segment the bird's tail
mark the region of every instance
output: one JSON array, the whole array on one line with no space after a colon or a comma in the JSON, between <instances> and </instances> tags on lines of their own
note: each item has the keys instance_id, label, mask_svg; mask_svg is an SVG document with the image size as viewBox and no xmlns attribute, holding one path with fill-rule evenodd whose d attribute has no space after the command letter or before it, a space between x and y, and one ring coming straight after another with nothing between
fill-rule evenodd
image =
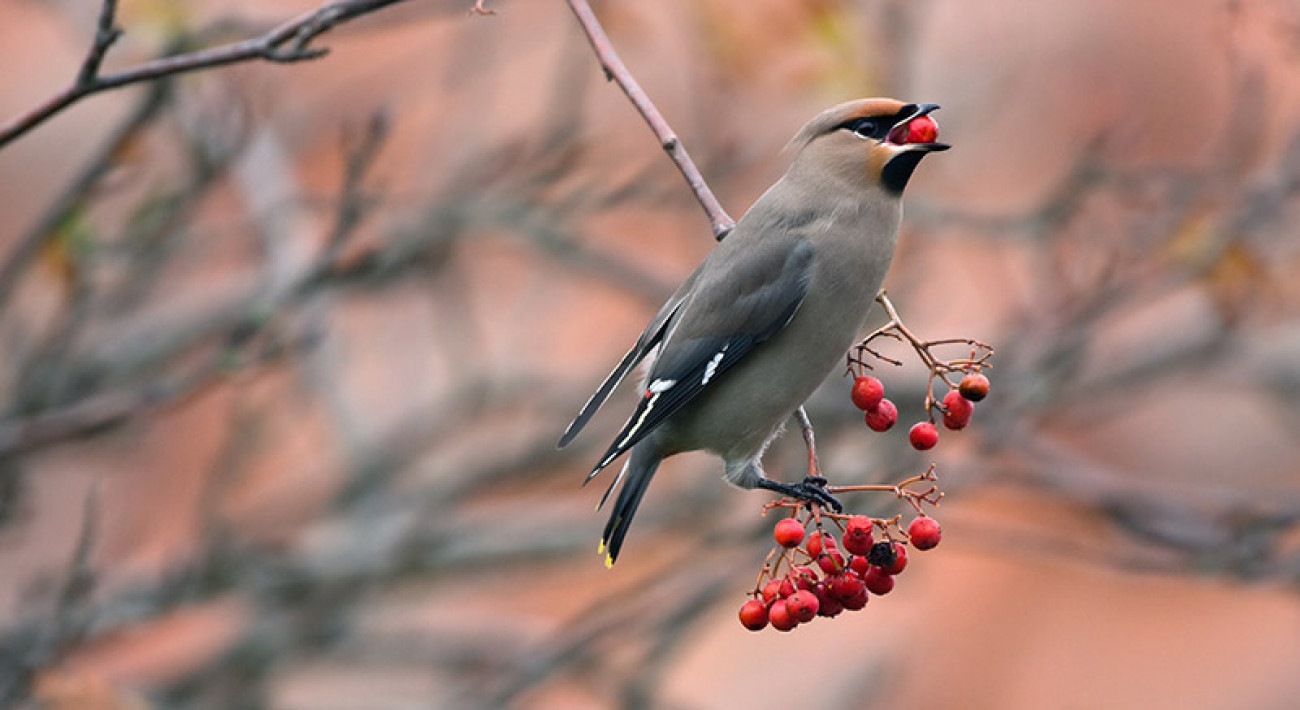
<instances>
[{"instance_id":1,"label":"bird's tail","mask_svg":"<svg viewBox=\"0 0 1300 710\"><path fill-rule=\"evenodd\" d=\"M629 527L644 494L662 459L657 447L650 440L641 443L631 449L628 462L622 476L623 484L604 530L599 551L606 553L606 567L612 567L618 556Z\"/></svg>"}]
</instances>

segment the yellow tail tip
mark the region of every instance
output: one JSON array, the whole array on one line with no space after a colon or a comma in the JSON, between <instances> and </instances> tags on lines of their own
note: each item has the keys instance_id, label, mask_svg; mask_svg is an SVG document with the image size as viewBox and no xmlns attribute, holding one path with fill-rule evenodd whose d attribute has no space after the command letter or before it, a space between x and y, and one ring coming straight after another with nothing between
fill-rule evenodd
<instances>
[{"instance_id":1,"label":"yellow tail tip","mask_svg":"<svg viewBox=\"0 0 1300 710\"><path fill-rule=\"evenodd\" d=\"M614 565L614 561L613 557L607 554L605 561L605 565L607 569L612 569L613 565Z\"/></svg>"},{"instance_id":2,"label":"yellow tail tip","mask_svg":"<svg viewBox=\"0 0 1300 710\"><path fill-rule=\"evenodd\" d=\"M606 542L602 539L598 545L598 554L604 554L606 549Z\"/></svg>"}]
</instances>

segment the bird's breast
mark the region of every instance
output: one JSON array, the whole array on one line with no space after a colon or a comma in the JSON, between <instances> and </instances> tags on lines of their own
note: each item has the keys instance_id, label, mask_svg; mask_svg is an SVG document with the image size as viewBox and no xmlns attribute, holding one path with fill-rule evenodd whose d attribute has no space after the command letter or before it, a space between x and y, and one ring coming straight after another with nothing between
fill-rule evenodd
<instances>
[{"instance_id":1,"label":"bird's breast","mask_svg":"<svg viewBox=\"0 0 1300 710\"><path fill-rule=\"evenodd\" d=\"M708 449L731 461L756 455L790 415L813 393L829 374L840 369L846 353L860 331L893 257L899 215L876 215L877 219L846 219L810 224L808 237L815 246L814 272L803 300L788 325L756 349L677 414L665 433L676 450Z\"/></svg>"}]
</instances>

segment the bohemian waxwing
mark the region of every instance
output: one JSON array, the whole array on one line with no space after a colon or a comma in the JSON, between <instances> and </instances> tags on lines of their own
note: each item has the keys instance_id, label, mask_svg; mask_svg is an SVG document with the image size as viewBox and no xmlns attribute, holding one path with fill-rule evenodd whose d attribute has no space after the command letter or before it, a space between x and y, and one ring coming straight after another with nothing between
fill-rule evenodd
<instances>
[{"instance_id":1,"label":"bohemian waxwing","mask_svg":"<svg viewBox=\"0 0 1300 710\"><path fill-rule=\"evenodd\" d=\"M744 489L762 488L839 507L821 486L826 481L810 477L797 485L767 479L759 459L787 420L841 361L863 325L893 257L901 216L901 193L923 156L950 147L937 142L912 142L910 122L939 108L932 104L910 104L878 98L853 101L830 108L808 122L791 141L798 153L784 176L767 190L665 304L562 435L559 446L568 445L637 362L651 358L637 408L587 478L587 482L627 450L628 460L601 500L600 508L620 481L624 482L600 542L609 566L616 560L638 505L662 459L685 451L708 450L724 459L726 480Z\"/></svg>"}]
</instances>

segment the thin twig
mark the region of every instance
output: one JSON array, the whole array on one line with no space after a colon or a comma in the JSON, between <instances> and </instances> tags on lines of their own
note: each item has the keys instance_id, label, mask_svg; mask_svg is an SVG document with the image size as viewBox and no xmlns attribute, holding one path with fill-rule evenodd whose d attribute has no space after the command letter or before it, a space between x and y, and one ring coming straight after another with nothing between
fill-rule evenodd
<instances>
[{"instance_id":1,"label":"thin twig","mask_svg":"<svg viewBox=\"0 0 1300 710\"><path fill-rule=\"evenodd\" d=\"M108 50L123 34L122 30L115 26L117 4L116 0L104 0L97 25L95 37L90 50L84 60L76 81L76 85L86 85L92 83L97 77L104 58Z\"/></svg>"},{"instance_id":2,"label":"thin twig","mask_svg":"<svg viewBox=\"0 0 1300 710\"><path fill-rule=\"evenodd\" d=\"M170 82L163 81L152 84L137 106L87 162L85 167L53 201L40 218L25 232L0 264L0 312L2 312L19 281L20 275L35 258L40 247L51 234L117 164L114 157L160 115L170 95Z\"/></svg>"},{"instance_id":3,"label":"thin twig","mask_svg":"<svg viewBox=\"0 0 1300 710\"><path fill-rule=\"evenodd\" d=\"M348 21L407 0L337 0L300 15L257 37L182 54L151 60L122 71L106 74L98 73L104 54L121 33L112 26L116 0L105 0L95 40L75 82L68 87L0 127L0 149L85 97L104 91L177 74L253 60L287 63L315 59L325 55L329 49L309 46L315 38Z\"/></svg>"},{"instance_id":4,"label":"thin twig","mask_svg":"<svg viewBox=\"0 0 1300 710\"><path fill-rule=\"evenodd\" d=\"M734 228L735 223L720 204L679 139L658 109L645 93L619 57L612 44L586 0L568 0L569 5L579 21L609 80L615 81L631 101L655 134L663 148L683 175L710 220L714 236L720 241Z\"/></svg>"}]
</instances>

